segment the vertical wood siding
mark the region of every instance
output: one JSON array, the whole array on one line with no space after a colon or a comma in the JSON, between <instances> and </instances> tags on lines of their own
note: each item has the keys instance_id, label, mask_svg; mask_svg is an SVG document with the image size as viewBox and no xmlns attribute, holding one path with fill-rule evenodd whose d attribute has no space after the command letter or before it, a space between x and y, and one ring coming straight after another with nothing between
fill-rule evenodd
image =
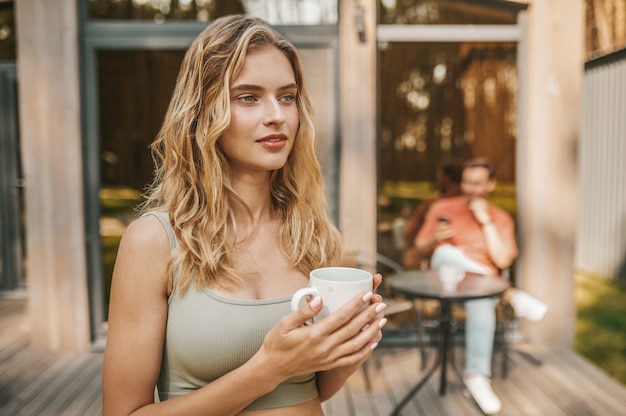
<instances>
[{"instance_id":1,"label":"vertical wood siding","mask_svg":"<svg viewBox=\"0 0 626 416\"><path fill-rule=\"evenodd\" d=\"M575 266L581 271L597 274L626 283L626 49L617 53L586 65L583 86L581 135L579 153L580 201Z\"/></svg>"}]
</instances>

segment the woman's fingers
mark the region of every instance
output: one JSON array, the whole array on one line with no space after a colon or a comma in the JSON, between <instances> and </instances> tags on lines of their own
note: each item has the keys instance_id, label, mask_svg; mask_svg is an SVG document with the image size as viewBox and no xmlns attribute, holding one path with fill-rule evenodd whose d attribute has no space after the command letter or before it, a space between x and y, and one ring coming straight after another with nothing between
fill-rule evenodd
<instances>
[{"instance_id":1,"label":"woman's fingers","mask_svg":"<svg viewBox=\"0 0 626 416\"><path fill-rule=\"evenodd\" d=\"M359 335L353 338L340 346L336 349L337 357L333 361L333 367L342 367L362 364L371 354L382 338L381 328L387 323L384 317L374 325L370 326Z\"/></svg>"},{"instance_id":2,"label":"woman's fingers","mask_svg":"<svg viewBox=\"0 0 626 416\"><path fill-rule=\"evenodd\" d=\"M371 300L374 295L372 292L361 292L340 308L315 324L319 330L325 333L333 333L341 329L350 323L355 319L359 317L362 319L362 312L369 311L372 319L374 315L368 307L371 305ZM365 321L360 325L363 326L368 321Z\"/></svg>"},{"instance_id":3,"label":"woman's fingers","mask_svg":"<svg viewBox=\"0 0 626 416\"><path fill-rule=\"evenodd\" d=\"M297 328L299 328L311 322L316 315L322 310L323 302L318 295L297 310L286 316L280 321L280 325L282 325L284 332L289 332Z\"/></svg>"},{"instance_id":4,"label":"woman's fingers","mask_svg":"<svg viewBox=\"0 0 626 416\"><path fill-rule=\"evenodd\" d=\"M381 328L385 325L384 310L386 305L378 300L372 304L373 292L363 292L352 299L337 311L311 325L306 325L322 310L323 302L318 296L282 319L279 323L265 338L264 349L273 355L277 365L289 373L296 372L319 371L362 363L376 346L382 337ZM294 359L299 364L294 366Z\"/></svg>"},{"instance_id":5,"label":"woman's fingers","mask_svg":"<svg viewBox=\"0 0 626 416\"><path fill-rule=\"evenodd\" d=\"M297 322L303 322L310 318L314 313L305 312L306 306L284 318L266 337L263 348L271 356L270 361L274 363L276 370L288 378L296 375L361 364L365 361L376 347L382 336L381 329L386 322L385 318L380 319L367 326L362 324L375 310L375 306L368 306L369 312L364 311L358 315L360 319L350 323L333 332L323 331L323 324L330 316L312 325L305 325L297 326Z\"/></svg>"},{"instance_id":6,"label":"woman's fingers","mask_svg":"<svg viewBox=\"0 0 626 416\"><path fill-rule=\"evenodd\" d=\"M387 306L383 303L371 304L364 310L357 314L343 326L334 331L329 339L333 342L333 351L338 356L342 356L352 354L361 349L367 344L372 344L377 343L382 335L381 330L388 321L384 317L384 310Z\"/></svg>"},{"instance_id":7,"label":"woman's fingers","mask_svg":"<svg viewBox=\"0 0 626 416\"><path fill-rule=\"evenodd\" d=\"M377 273L373 275L373 291L375 292L382 282L382 275L379 273Z\"/></svg>"}]
</instances>

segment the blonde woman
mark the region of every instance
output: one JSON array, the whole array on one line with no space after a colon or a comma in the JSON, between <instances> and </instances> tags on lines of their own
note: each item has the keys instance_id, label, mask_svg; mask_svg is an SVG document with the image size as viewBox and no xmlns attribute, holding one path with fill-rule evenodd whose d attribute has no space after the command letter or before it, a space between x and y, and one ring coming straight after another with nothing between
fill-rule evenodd
<instances>
[{"instance_id":1,"label":"blonde woman","mask_svg":"<svg viewBox=\"0 0 626 416\"><path fill-rule=\"evenodd\" d=\"M323 182L315 152L316 140L311 117L311 106L304 85L300 60L294 46L261 20L235 15L216 20L195 40L185 56L164 123L152 147L156 168L155 179L148 192L144 215L129 226L121 241L113 276L108 333L103 372L103 415L323 415L321 402L331 397L371 354L381 337L385 304L373 292L361 293L337 312L311 325L303 325L323 308L321 302L314 299L294 313L290 308L291 294L308 283L308 272L314 268L338 264L341 251L340 237L327 218ZM380 285L381 275L375 276L374 286Z\"/></svg>"}]
</instances>

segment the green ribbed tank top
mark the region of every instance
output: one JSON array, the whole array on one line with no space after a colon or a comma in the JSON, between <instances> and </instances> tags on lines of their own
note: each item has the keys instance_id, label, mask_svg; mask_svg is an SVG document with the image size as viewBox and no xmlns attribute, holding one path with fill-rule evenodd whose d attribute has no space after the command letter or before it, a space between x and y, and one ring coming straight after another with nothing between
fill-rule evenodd
<instances>
[{"instance_id":1,"label":"green ribbed tank top","mask_svg":"<svg viewBox=\"0 0 626 416\"><path fill-rule=\"evenodd\" d=\"M222 297L208 289L197 290L192 284L182 296L172 294L168 300L168 315L161 369L157 384L157 388L160 400L166 400L198 389L247 362L260 348L267 332L275 326L282 317L290 313L290 297L256 300L235 300ZM303 403L316 397L318 393L315 373L292 378L279 385L275 390L251 403L245 410L256 410L283 407ZM178 245L167 214L162 212L150 212L143 215L154 215L160 220L168 234L171 251ZM176 272L174 272L174 286L176 286Z\"/></svg>"}]
</instances>

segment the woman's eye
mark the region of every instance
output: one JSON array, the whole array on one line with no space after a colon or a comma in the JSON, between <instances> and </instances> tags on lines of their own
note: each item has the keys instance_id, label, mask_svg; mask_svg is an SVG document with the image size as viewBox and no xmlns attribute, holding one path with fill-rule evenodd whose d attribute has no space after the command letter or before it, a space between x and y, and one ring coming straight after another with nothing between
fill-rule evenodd
<instances>
[{"instance_id":1,"label":"woman's eye","mask_svg":"<svg viewBox=\"0 0 626 416\"><path fill-rule=\"evenodd\" d=\"M287 103L293 102L295 99L295 95L293 94L288 94L284 96L280 99L284 102Z\"/></svg>"},{"instance_id":2,"label":"woman's eye","mask_svg":"<svg viewBox=\"0 0 626 416\"><path fill-rule=\"evenodd\" d=\"M237 99L240 101L246 103L251 103L255 101L255 97L251 95L247 95L245 96L241 96Z\"/></svg>"}]
</instances>

